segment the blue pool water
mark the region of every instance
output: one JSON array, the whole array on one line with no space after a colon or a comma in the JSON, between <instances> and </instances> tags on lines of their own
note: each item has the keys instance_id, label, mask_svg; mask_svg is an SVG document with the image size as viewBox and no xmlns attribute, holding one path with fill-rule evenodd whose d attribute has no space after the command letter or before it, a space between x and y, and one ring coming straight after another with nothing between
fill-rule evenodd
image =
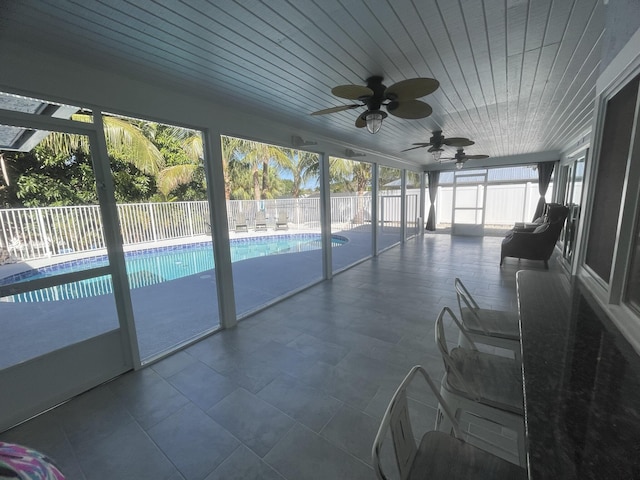
<instances>
[{"instance_id":1,"label":"blue pool water","mask_svg":"<svg viewBox=\"0 0 640 480\"><path fill-rule=\"evenodd\" d=\"M203 272L214 268L211 242L202 242L149 249L143 249L125 253L126 268L131 289L152 285ZM231 240L231 256L232 262L263 256L309 251L321 249L321 238L319 234L295 234L287 235L257 237ZM110 276L102 276L15 295L3 299L8 301L21 302L49 301L84 298L113 292ZM0 285L6 285L109 265L106 255L102 255L83 259L65 262L25 272L0 279ZM337 247L349 241L346 237L332 236L332 247Z\"/></svg>"}]
</instances>

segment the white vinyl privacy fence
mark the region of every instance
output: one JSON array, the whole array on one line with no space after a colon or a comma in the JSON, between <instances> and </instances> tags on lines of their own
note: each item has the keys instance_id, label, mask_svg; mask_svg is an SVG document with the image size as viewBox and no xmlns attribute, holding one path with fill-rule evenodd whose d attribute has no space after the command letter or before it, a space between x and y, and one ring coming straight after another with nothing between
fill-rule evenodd
<instances>
[{"instance_id":1,"label":"white vinyl privacy fence","mask_svg":"<svg viewBox=\"0 0 640 480\"><path fill-rule=\"evenodd\" d=\"M485 225L497 228L511 228L515 222L527 222L531 221L539 199L538 183L527 182L518 184L487 184L485 192L486 196L485 213ZM452 221L453 190L454 186L439 186L436 202L436 217L438 227L450 226ZM547 201L550 201L553 189L551 184L547 194ZM429 201L427 196L427 211L429 207Z\"/></svg>"}]
</instances>

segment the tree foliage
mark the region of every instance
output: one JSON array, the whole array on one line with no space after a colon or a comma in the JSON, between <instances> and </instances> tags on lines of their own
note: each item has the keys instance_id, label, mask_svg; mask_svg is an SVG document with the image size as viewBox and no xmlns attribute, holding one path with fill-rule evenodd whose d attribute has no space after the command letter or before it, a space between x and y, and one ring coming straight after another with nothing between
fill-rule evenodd
<instances>
[{"instance_id":1,"label":"tree foliage","mask_svg":"<svg viewBox=\"0 0 640 480\"><path fill-rule=\"evenodd\" d=\"M203 139L200 132L146 121L104 116L105 138L118 202L168 201L181 200L203 200L207 198L204 165ZM95 178L91 163L91 149L86 136L52 132L30 153L3 152L6 174L15 180L0 189L0 201L8 206L78 205L96 203ZM303 196L312 189L317 189L320 170L317 154L231 137L222 136L221 140L225 193L227 199L259 200ZM361 196L371 188L372 168L370 163L331 158L329 167L331 191L353 192ZM380 185L398 178L399 170L386 168L380 171ZM91 121L90 115L80 113L73 116L76 121Z\"/></svg>"}]
</instances>

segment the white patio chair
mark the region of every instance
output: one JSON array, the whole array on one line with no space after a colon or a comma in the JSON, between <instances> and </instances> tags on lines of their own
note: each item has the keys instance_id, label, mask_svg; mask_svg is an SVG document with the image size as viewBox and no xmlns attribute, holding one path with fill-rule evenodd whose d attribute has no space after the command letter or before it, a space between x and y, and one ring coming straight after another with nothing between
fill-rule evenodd
<instances>
[{"instance_id":1,"label":"white patio chair","mask_svg":"<svg viewBox=\"0 0 640 480\"><path fill-rule=\"evenodd\" d=\"M516 360L521 361L521 350L518 313L513 312L480 308L477 303L459 278L455 278L454 282L462 324L461 328L471 339L477 343L494 346L512 351ZM465 337L461 335L459 339L459 344L466 347Z\"/></svg>"},{"instance_id":2,"label":"white patio chair","mask_svg":"<svg viewBox=\"0 0 640 480\"><path fill-rule=\"evenodd\" d=\"M486 430L483 435L478 434L468 438L473 443L507 460L523 466L526 462L524 419L524 406L521 363L514 359L478 351L475 343L464 331L458 319L450 308L444 307L438 316L435 325L436 343L444 361L445 373L442 380L440 393L451 409L455 419L459 421L464 416L472 415L469 423ZM465 338L468 347L456 347L449 350L444 331L444 315L449 316ZM438 417L438 429L448 432L452 427L448 417L439 412ZM510 446L514 435L518 446L514 449Z\"/></svg>"},{"instance_id":3,"label":"white patio chair","mask_svg":"<svg viewBox=\"0 0 640 480\"><path fill-rule=\"evenodd\" d=\"M391 400L383 417L372 447L372 463L378 479L384 480L388 478L383 471L381 464L382 445L390 429L396 463L401 479L457 480L468 479L520 480L526 478L526 471L522 468L470 444L463 439L457 422L435 385L424 368L418 365L412 368L401 383ZM447 433L435 430L426 432L420 436L419 446L416 441L410 419L406 390L418 372L424 378L438 400L442 411L449 415L453 433Z\"/></svg>"}]
</instances>

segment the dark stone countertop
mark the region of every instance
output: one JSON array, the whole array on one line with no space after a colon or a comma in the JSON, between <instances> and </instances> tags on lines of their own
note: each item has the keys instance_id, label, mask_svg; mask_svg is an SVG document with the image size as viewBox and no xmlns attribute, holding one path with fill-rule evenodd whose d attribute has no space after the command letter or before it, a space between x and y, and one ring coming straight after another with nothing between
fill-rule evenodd
<instances>
[{"instance_id":1,"label":"dark stone countertop","mask_svg":"<svg viewBox=\"0 0 640 480\"><path fill-rule=\"evenodd\" d=\"M528 473L531 480L558 479L640 479L640 358L579 280L575 279L571 285L564 275L522 270L517 276L524 381L525 421L528 449Z\"/></svg>"}]
</instances>

